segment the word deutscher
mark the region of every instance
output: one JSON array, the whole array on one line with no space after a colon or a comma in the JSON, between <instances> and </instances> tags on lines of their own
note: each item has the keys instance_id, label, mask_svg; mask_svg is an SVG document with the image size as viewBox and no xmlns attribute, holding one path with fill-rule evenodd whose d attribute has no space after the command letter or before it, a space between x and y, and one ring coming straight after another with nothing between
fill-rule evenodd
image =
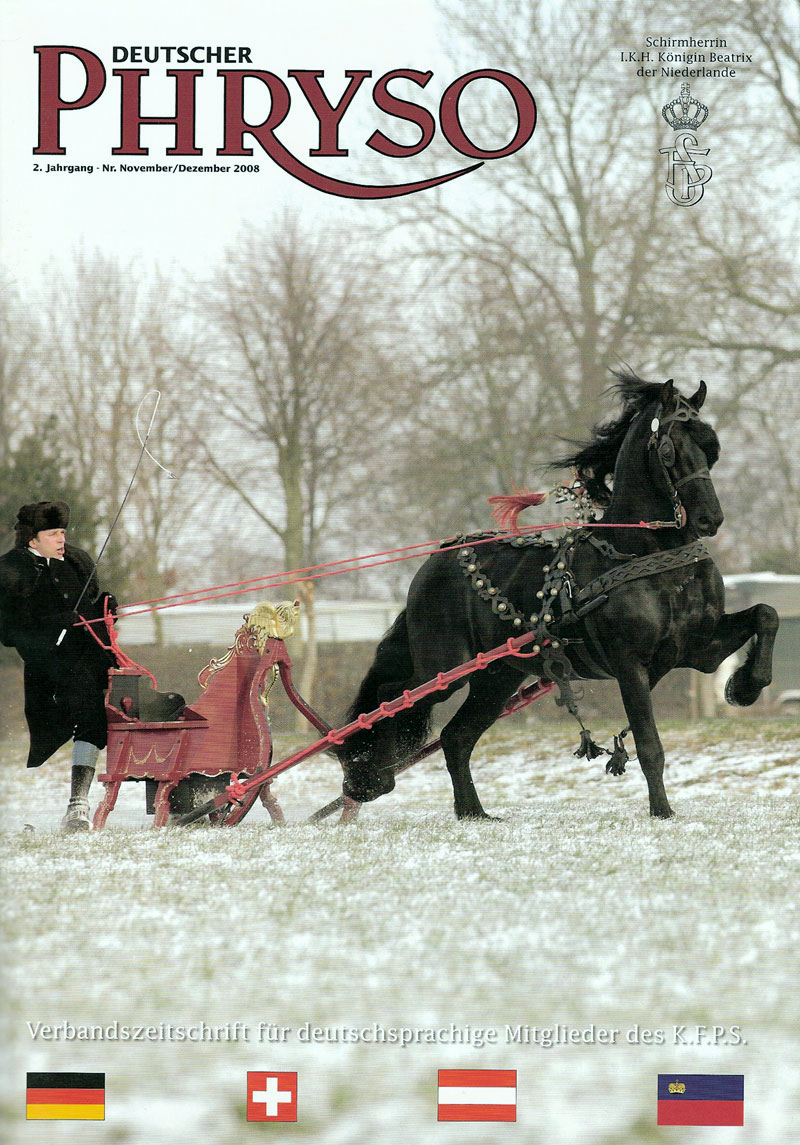
<instances>
[{"instance_id":1,"label":"word deutscher","mask_svg":"<svg viewBox=\"0 0 800 1145\"><path fill-rule=\"evenodd\" d=\"M170 46L134 46L128 47L114 46L112 50L113 63L128 62L141 62L154 63L161 59L168 63L175 62L183 63L187 62L200 63L208 62L251 63L251 51L250 47Z\"/></svg>"}]
</instances>

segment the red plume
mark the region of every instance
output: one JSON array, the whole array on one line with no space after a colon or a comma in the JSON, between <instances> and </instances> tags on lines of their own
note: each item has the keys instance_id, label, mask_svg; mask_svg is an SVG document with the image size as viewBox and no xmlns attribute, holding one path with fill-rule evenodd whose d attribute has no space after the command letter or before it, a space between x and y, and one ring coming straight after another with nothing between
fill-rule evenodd
<instances>
[{"instance_id":1,"label":"red plume","mask_svg":"<svg viewBox=\"0 0 800 1145\"><path fill-rule=\"evenodd\" d=\"M494 506L490 515L502 530L517 535L520 531L517 522L518 514L529 506L538 505L544 502L549 494L545 493L535 493L527 489L518 489L512 482L513 494L509 495L498 495L487 498L488 503Z\"/></svg>"}]
</instances>

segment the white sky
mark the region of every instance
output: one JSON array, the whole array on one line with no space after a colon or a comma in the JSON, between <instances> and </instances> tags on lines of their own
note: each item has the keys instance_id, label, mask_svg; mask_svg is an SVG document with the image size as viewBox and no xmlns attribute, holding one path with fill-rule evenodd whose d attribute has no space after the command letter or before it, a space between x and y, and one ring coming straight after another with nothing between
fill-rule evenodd
<instances>
[{"instance_id":1,"label":"white sky","mask_svg":"<svg viewBox=\"0 0 800 1145\"><path fill-rule=\"evenodd\" d=\"M221 145L222 81L214 75L219 64L113 64L113 45L240 45L252 48L252 66L284 77L292 93L292 110L279 136L302 161L320 167L307 153L316 142L313 119L297 84L285 75L290 68L324 69L326 88L334 102L346 86L345 68L372 70L342 122L341 143L363 162L371 154L363 145L371 131L390 122L399 136L404 125L381 118L371 101L372 83L389 69L408 67L435 72L428 88L432 107L459 72L444 57L437 41L437 19L430 0L406 0L400 5L379 4L374 0L292 0L291 4L272 0L201 0L189 6L149 0L111 4L104 0L76 0L72 2L5 0L0 63L0 184L3 223L1 261L13 277L25 283L51 256L67 259L78 244L130 259L139 256L167 271L177 263L191 273L204 272L246 221L257 223L274 215L279 205L290 202L321 217L374 208L325 195L304 186L275 165L263 151L251 159L261 167L258 175L144 174L101 173L101 163L233 162L215 157L215 148ZM174 132L164 127L145 129L142 139L151 156L125 160L110 154L119 137L119 80L111 76L112 67L151 66L151 76L143 81L144 114L169 114L174 103L174 81L164 76L165 66L206 68L197 82L198 142L205 152L201 159L164 157ZM61 115L64 157L33 156L38 137L38 59L32 47L55 44L84 47L103 59L107 71L106 91L92 107ZM423 155L395 162L391 181L405 182L422 176ZM93 175L34 172L35 163L94 164ZM344 179L358 178L348 159L328 159L326 171ZM71 78L65 69L63 84L83 82L77 67ZM452 151L451 170L466 164ZM405 124L407 141L416 139L415 130ZM75 99L80 89L63 93Z\"/></svg>"}]
</instances>

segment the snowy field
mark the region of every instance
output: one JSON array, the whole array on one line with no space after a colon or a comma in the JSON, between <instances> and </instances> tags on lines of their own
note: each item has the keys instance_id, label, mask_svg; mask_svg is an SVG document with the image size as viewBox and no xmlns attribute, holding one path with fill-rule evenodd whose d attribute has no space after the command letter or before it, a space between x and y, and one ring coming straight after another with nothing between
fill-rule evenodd
<instances>
[{"instance_id":1,"label":"snowy field","mask_svg":"<svg viewBox=\"0 0 800 1145\"><path fill-rule=\"evenodd\" d=\"M604 776L602 761L575 760L573 727L527 724L519 717L493 728L475 751L474 774L484 804L501 821L458 824L452 816L449 779L438 756L400 778L395 794L364 809L356 826L305 826L300 820L337 793L337 764L321 756L280 778L275 789L293 826L272 830L260 806L238 829L149 829L142 785L127 784L104 832L74 838L55 834L68 789L69 755L26 775L22 743L5 744L2 757L4 788L4 1006L13 1056L3 1095L8 1142L182 1145L287 1139L325 1143L498 1142L615 1145L652 1142L769 1145L800 1142L800 942L798 800L800 725L791 721L745 720L663 725L674 821L650 821L643 778L635 760L620 780ZM656 1126L656 1077L670 1072L745 1074L745 1129L663 1129ZM437 1068L517 1069L518 1122L496 1126L436 1124ZM100 1122L24 1122L25 1071L104 1071L107 1120ZM249 1125L244 1118L247 1070L299 1072L299 1122L293 1126ZM560 1045L509 1041L519 1027L562 1028ZM404 1029L423 1041L409 1045L343 1040L354 1029L374 1038ZM229 1041L174 1040L202 1022ZM150 1026L153 1040L120 1040L121 1029ZM287 1029L283 1042L268 1040L273 1024ZM92 1041L77 1036L87 1025L101 1028ZM309 1022L325 1041L304 1041Z\"/></svg>"}]
</instances>

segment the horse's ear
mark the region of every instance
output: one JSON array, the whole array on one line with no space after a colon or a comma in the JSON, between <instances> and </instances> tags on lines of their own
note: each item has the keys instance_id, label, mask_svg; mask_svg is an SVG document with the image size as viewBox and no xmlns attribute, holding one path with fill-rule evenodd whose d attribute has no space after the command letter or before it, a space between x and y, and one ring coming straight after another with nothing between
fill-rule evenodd
<instances>
[{"instance_id":1,"label":"horse's ear","mask_svg":"<svg viewBox=\"0 0 800 1145\"><path fill-rule=\"evenodd\" d=\"M703 405L707 394L707 388L705 382L701 379L697 392L688 399L689 403L695 410L699 410Z\"/></svg>"},{"instance_id":2,"label":"horse's ear","mask_svg":"<svg viewBox=\"0 0 800 1145\"><path fill-rule=\"evenodd\" d=\"M675 401L675 393L674 380L670 379L662 385L660 396L660 405L665 412Z\"/></svg>"}]
</instances>

